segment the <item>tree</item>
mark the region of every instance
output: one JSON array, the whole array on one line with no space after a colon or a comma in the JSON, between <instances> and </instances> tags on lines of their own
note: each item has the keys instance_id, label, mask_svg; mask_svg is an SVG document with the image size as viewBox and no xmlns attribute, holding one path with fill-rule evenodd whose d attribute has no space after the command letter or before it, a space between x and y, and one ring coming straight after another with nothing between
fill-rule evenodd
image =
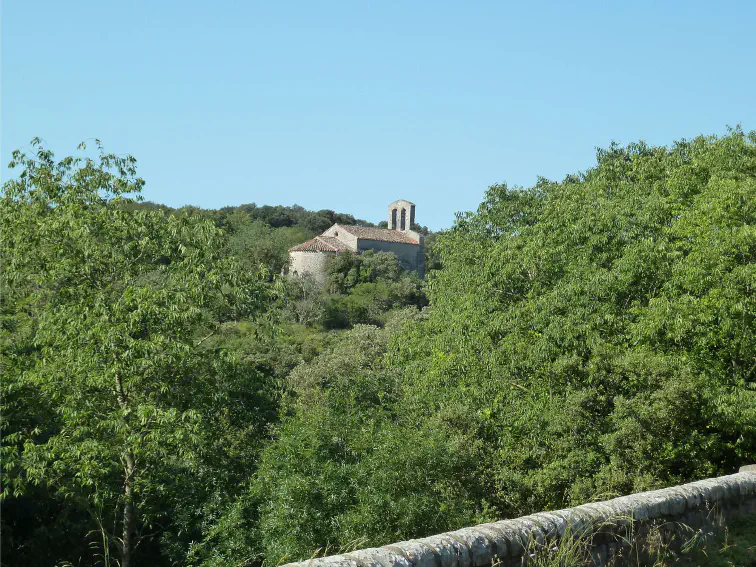
<instances>
[{"instance_id":1,"label":"tree","mask_svg":"<svg viewBox=\"0 0 756 567\"><path fill-rule=\"evenodd\" d=\"M430 273L428 289L432 308L428 320L398 337L395 364L405 368L408 395L400 402L421 421L443 411L459 430L472 431L493 449L487 467L496 487L489 495L489 504L508 516L584 501L598 494L625 493L730 472L756 457L756 205L756 134L735 130L723 137L701 137L665 148L639 143L599 150L595 167L558 183L542 180L527 190L492 185L477 212L461 215L454 228L438 238L442 269Z\"/></svg>"},{"instance_id":2,"label":"tree","mask_svg":"<svg viewBox=\"0 0 756 567\"><path fill-rule=\"evenodd\" d=\"M272 228L259 219L251 222L237 223L233 236L229 240L229 252L240 261L245 268L254 271L263 266L271 276L280 273L289 260L288 252L289 248L312 237L312 234L299 226Z\"/></svg>"},{"instance_id":3,"label":"tree","mask_svg":"<svg viewBox=\"0 0 756 567\"><path fill-rule=\"evenodd\" d=\"M323 546L380 545L486 519L509 517L731 472L756 456L756 137L736 130L721 138L703 137L659 149L640 143L598 151L596 167L558 183L542 180L527 190L492 185L477 212L460 215L454 228L438 236L441 267L429 276L430 308L398 328L355 327L336 340L332 349L292 372L275 441L267 446L242 510L255 519L254 545L268 560L305 558ZM343 293L341 314L366 307L362 300L377 291L362 257L341 256L332 263L330 286Z\"/></svg>"},{"instance_id":4,"label":"tree","mask_svg":"<svg viewBox=\"0 0 756 567\"><path fill-rule=\"evenodd\" d=\"M369 250L359 255L349 251L341 252L328 263L328 279L324 288L332 293L323 296L323 307L322 322L325 328L331 329L344 328L354 324L382 324L390 310L411 305L422 307L427 304L422 288L422 281L413 273L403 271L397 256L391 252L376 252Z\"/></svg>"},{"instance_id":5,"label":"tree","mask_svg":"<svg viewBox=\"0 0 756 567\"><path fill-rule=\"evenodd\" d=\"M263 451L259 468L251 480L248 491L230 508L221 523L229 537L214 537L205 543L206 565L246 565L245 559L263 557L271 563L309 558L315 549L332 553L350 546L382 545L401 538L417 537L463 526L487 517L479 507L482 486L474 477L484 447L469 436L452 430L435 418L418 425L413 415L397 416L392 412L401 388L401 369L382 364L391 337L405 325L412 325L420 315L416 308L397 312L384 329L359 324L339 337L330 350L294 370L286 381L289 394L282 404L280 426L276 427L276 439Z\"/></svg>"},{"instance_id":6,"label":"tree","mask_svg":"<svg viewBox=\"0 0 756 567\"><path fill-rule=\"evenodd\" d=\"M4 331L3 349L5 422L4 497L22 494L29 484L49 486L57 496L85 509L102 535L102 553L106 560L114 543L119 550L121 567L129 567L146 531L159 531L166 497L170 501L192 476L217 459L230 468L230 448L218 446L218 439L229 439L227 428L255 414L243 408L257 406L259 417L244 425L248 436L262 435L266 402L259 376L247 374L224 352L203 350L203 344L226 322L255 314L265 306L269 295L258 274L240 269L231 259L222 257L224 234L211 223L193 215L166 215L158 209L126 210L138 197L144 182L136 176L135 159L104 153L98 141L99 157L66 158L59 161L37 139L32 142L36 154L30 157L16 150L11 167L21 167L20 175L4 184L0 214ZM35 407L42 419L35 424L12 413Z\"/></svg>"}]
</instances>

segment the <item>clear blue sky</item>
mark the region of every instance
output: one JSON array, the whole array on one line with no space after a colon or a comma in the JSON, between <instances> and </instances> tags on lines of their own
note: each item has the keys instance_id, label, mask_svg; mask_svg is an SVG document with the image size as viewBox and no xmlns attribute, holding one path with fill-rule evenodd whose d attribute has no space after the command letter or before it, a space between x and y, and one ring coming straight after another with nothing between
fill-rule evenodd
<instances>
[{"instance_id":1,"label":"clear blue sky","mask_svg":"<svg viewBox=\"0 0 756 567\"><path fill-rule=\"evenodd\" d=\"M110 151L135 155L146 182L145 198L175 206L190 204L213 208L244 203L300 205L310 209L330 208L374 221L384 220L387 203L404 197L417 204L417 221L437 230L452 225L455 211L476 208L487 186L497 182L528 186L540 175L554 180L592 165L596 146L642 139L658 145L699 134L724 133L728 124L756 130L756 2L644 2L300 1L177 1L2 0L0 157L5 178L11 151L39 135L61 157L74 152L78 141L98 136Z\"/></svg>"}]
</instances>

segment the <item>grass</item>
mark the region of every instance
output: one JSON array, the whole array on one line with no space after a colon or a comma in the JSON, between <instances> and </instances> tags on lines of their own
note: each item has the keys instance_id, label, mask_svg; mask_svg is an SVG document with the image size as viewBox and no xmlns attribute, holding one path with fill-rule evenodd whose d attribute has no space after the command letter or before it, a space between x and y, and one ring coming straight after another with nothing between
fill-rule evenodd
<instances>
[{"instance_id":1,"label":"grass","mask_svg":"<svg viewBox=\"0 0 756 567\"><path fill-rule=\"evenodd\" d=\"M756 516L734 521L716 535L714 530L694 529L679 523L649 524L643 534L636 533L636 524L616 518L593 529L572 533L568 530L559 541L539 543L531 541L526 551L528 567L585 567L593 564L592 554L597 551L596 541L613 544L618 553L607 563L607 567L756 567ZM617 528L624 524L624 528Z\"/></svg>"},{"instance_id":2,"label":"grass","mask_svg":"<svg viewBox=\"0 0 756 567\"><path fill-rule=\"evenodd\" d=\"M685 557L673 565L681 567L756 567L756 517L752 516L734 521L724 530L724 534L706 547L697 551L689 557Z\"/></svg>"}]
</instances>

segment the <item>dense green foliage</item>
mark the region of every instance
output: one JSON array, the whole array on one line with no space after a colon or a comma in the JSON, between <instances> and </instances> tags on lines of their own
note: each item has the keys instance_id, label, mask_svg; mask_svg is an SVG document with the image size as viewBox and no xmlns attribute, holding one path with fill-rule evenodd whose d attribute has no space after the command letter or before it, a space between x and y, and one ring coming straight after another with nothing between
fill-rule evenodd
<instances>
[{"instance_id":1,"label":"dense green foliage","mask_svg":"<svg viewBox=\"0 0 756 567\"><path fill-rule=\"evenodd\" d=\"M756 457L756 135L735 130L720 138L702 137L661 148L637 144L598 151L596 166L559 183L542 180L529 190L492 185L477 212L460 215L452 230L428 237L427 282L403 272L391 253L341 254L331 263L324 287L306 279L279 277L288 247L324 229L337 215L281 207L175 211L125 199L140 186L130 161L56 162L43 150L33 160L18 156L25 175L4 187L3 232L14 234L3 246L4 539L20 551L3 559L8 565L104 564L103 548L123 549L124 510L134 507L134 557L159 565L237 566L304 558L316 553L420 536L472 523L730 472ZM129 381L128 405L119 400L118 377ZM128 455L138 456L138 466L129 474Z\"/></svg>"},{"instance_id":2,"label":"dense green foliage","mask_svg":"<svg viewBox=\"0 0 756 567\"><path fill-rule=\"evenodd\" d=\"M455 428L472 429L494 449L490 454L491 505L504 514L583 500L593 495L629 491L730 470L754 458L756 414L756 334L754 329L756 269L756 149L754 137L735 132L721 139L701 138L665 149L636 144L599 152L597 167L559 183L542 182L525 192L492 186L477 214L464 216L442 244L444 267L431 282L432 313L426 325L403 339L396 361L405 367L411 399L421 391L424 403L415 399L416 411L431 414L452 409Z\"/></svg>"},{"instance_id":3,"label":"dense green foliage","mask_svg":"<svg viewBox=\"0 0 756 567\"><path fill-rule=\"evenodd\" d=\"M5 185L2 214L3 299L5 336L3 395L5 418L10 421L4 449L5 495L23 495L28 484L45 486L57 498L87 514L102 541L101 553L106 558L119 548L121 566L127 566L144 533L165 525L164 533L190 530L196 504L218 498L214 484L238 481L240 472L251 466L267 421L274 416L273 391L267 379L220 352L203 349L201 344L226 322L256 314L269 302L269 294L256 272L245 272L232 259L221 257L223 233L207 221L150 211L126 212L118 205L141 188L131 159L101 154L98 160L55 160L41 147L33 159L17 153L13 160L24 168L20 178ZM18 562L31 561L22 545L11 545L19 551ZM40 553L32 545L27 553Z\"/></svg>"},{"instance_id":4,"label":"dense green foliage","mask_svg":"<svg viewBox=\"0 0 756 567\"><path fill-rule=\"evenodd\" d=\"M425 302L418 279L403 272L392 253L340 260L340 266L363 266L348 282L322 288L307 280L276 278L288 258L288 248L336 222L357 223L353 217L324 210L314 214L298 207L242 207L213 211L185 208L177 210L138 201L143 181L136 177L135 160L101 153L95 158L66 158L59 161L35 139L35 156L15 152L12 165L22 172L4 186L2 200L2 308L3 558L4 564L47 565L63 561L128 565L133 561L184 564L192 544L211 530L257 465L271 422L277 420L280 380L302 361L311 359L330 344L330 328L346 328L363 319L381 323L389 309ZM327 318L328 307L342 300L348 308L335 322Z\"/></svg>"}]
</instances>

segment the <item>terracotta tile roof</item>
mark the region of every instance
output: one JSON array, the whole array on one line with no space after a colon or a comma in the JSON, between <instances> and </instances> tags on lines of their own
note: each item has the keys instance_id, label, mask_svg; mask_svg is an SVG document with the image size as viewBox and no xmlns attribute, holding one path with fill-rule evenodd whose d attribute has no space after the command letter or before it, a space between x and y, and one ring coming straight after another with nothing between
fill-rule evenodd
<instances>
[{"instance_id":1,"label":"terracotta tile roof","mask_svg":"<svg viewBox=\"0 0 756 567\"><path fill-rule=\"evenodd\" d=\"M314 238L289 249L292 252L296 251L313 252L338 252L346 248L336 237L318 236Z\"/></svg>"},{"instance_id":2,"label":"terracotta tile roof","mask_svg":"<svg viewBox=\"0 0 756 567\"><path fill-rule=\"evenodd\" d=\"M390 242L416 244L420 243L408 234L395 230L370 227L365 227L350 225L337 225L341 228L349 233L362 239Z\"/></svg>"},{"instance_id":3,"label":"terracotta tile roof","mask_svg":"<svg viewBox=\"0 0 756 567\"><path fill-rule=\"evenodd\" d=\"M328 236L324 236L320 235L322 236L315 237L324 243L332 247L337 250L344 250L347 246L338 239L339 238Z\"/></svg>"}]
</instances>

